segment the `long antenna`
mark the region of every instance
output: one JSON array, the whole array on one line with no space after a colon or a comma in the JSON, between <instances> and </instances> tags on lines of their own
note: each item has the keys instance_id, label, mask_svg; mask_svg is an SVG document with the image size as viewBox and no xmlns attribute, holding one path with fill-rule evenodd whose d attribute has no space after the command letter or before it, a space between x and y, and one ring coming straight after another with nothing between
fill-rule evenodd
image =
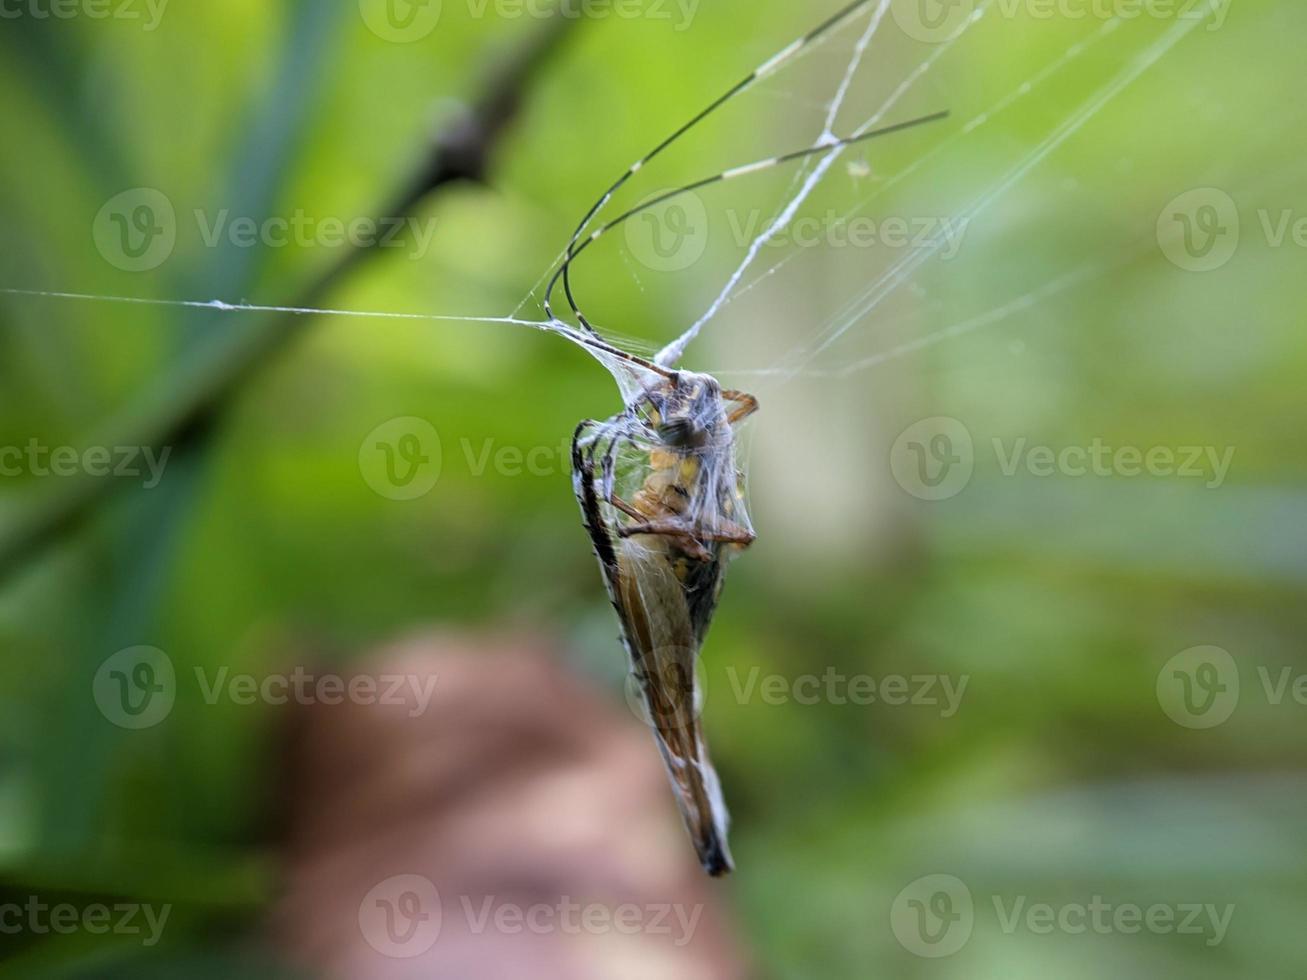
<instances>
[{"instance_id":1,"label":"long antenna","mask_svg":"<svg viewBox=\"0 0 1307 980\"><path fill-rule=\"evenodd\" d=\"M549 297L561 277L570 306L586 331L598 337L597 333L580 312L574 300L567 271L573 261L600 237L637 215L684 194L739 177L762 172L781 165L833 150L917 127L947 118L949 111L941 111L850 137L824 141L814 146L739 166L662 193L599 226L584 239L571 245L562 264L552 277L546 289L546 313L553 319L549 306Z\"/></svg>"},{"instance_id":2,"label":"long antenna","mask_svg":"<svg viewBox=\"0 0 1307 980\"><path fill-rule=\"evenodd\" d=\"M873 0L854 0L810 31L787 46L728 89L628 168L591 207L572 235L559 268L551 278L545 292L544 309L549 319L556 319L551 304L553 290L561 276L571 310L583 329L597 336L597 332L580 311L575 301L570 284L570 263L590 222L621 187L647 164L732 98L773 72L846 21Z\"/></svg>"}]
</instances>

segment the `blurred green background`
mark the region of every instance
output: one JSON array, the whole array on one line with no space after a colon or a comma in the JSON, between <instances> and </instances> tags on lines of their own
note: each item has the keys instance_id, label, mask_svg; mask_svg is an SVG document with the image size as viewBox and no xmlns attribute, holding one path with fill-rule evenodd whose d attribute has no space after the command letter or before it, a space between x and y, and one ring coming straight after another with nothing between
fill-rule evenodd
<instances>
[{"instance_id":1,"label":"blurred green background","mask_svg":"<svg viewBox=\"0 0 1307 980\"><path fill-rule=\"evenodd\" d=\"M1307 783L1298 772L1305 706L1274 685L1307 670L1303 297L1304 105L1296 95L1307 10L1288 0L1234 0L1167 52L975 217L955 258L933 257L821 353L822 329L907 252L889 245L769 248L753 274L787 261L710 325L686 362L756 392L764 404L746 443L757 544L736 564L705 653L706 724L732 813L739 874L727 885L760 977L1301 976L1307 963L1297 923L1307 912ZM295 341L243 379L219 415L190 430L155 488L129 478L52 543L25 551L0 582L0 896L175 902L160 948L88 934L2 937L15 950L0 975L162 975L247 968L251 931L276 887L266 814L271 709L207 703L185 683L166 722L137 732L108 722L91 695L97 672L114 652L142 645L164 649L180 676L222 665L257 675L304 637L343 660L430 623L548 634L620 704L625 666L573 497L563 448L577 421L621 407L611 379L579 350L550 334L504 323L305 316ZM543 21L445 0L437 28L409 44L385 39L355 3L226 0L166 7L154 30L128 19L8 17L1 26L0 287L163 299L294 304L349 246L209 243L193 214L352 220L380 208ZM415 211L430 245L379 250L313 298L335 309L540 318L535 286L597 194L663 135L829 10L736 0L582 19L531 80L483 182L443 186ZM1106 33L1098 6L1081 18L1010 2L964 32L887 118L950 109L949 122L848 153L803 208L811 217L847 211L875 192L871 217L938 218L980 198L1175 26L1175 17L1139 16ZM92 447L179 403L232 351L280 322L274 315L42 298L0 294L0 446ZM726 282L748 241L730 232L753 208L774 215L795 170L700 194L710 232L701 260L651 269L640 237L618 233L577 266L578 292L598 323L657 347L698 316ZM860 27L730 105L630 188L630 199L813 141ZM1202 934L1005 930L994 901L1086 905L1097 895L1114 904L1235 907L1219 943ZM930 873L963 881L975 902L971 940L947 958L922 957L901 937L906 889ZM134 188L155 188L175 209L176 248L152 269L128 272L105 251L102 208ZM1112 466L1106 476L1004 463L1020 447L1234 453L1221 479ZM378 426L410 416L428 421L439 437L439 479L417 500L396 500L365 451ZM796 678L941 676L966 689L953 714L931 704L798 703ZM860 122L939 48L888 17L850 91L847 119ZM0 550L87 481L27 470L0 478ZM1183 682L1224 697L1225 720L1183 713ZM773 676L790 697L738 693L751 676ZM965 123L1038 82L973 132ZM934 337L851 374L841 368ZM1216 244L1176 246L1186 230Z\"/></svg>"}]
</instances>

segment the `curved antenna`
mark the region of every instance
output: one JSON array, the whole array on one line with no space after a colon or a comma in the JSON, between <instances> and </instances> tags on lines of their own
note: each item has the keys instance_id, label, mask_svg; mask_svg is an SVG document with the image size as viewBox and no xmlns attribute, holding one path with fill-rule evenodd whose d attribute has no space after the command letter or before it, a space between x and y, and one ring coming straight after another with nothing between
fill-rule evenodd
<instances>
[{"instance_id":1,"label":"curved antenna","mask_svg":"<svg viewBox=\"0 0 1307 980\"><path fill-rule=\"evenodd\" d=\"M784 164L938 121L948 117L948 110L935 113L898 123L851 137L828 140L811 147L739 166L662 193L600 225L584 239L571 245L561 267L552 277L546 291L546 312L552 317L547 304L547 297L559 279L563 277L565 292L585 330L595 337L600 336L584 319L574 303L567 277L567 271L573 261L600 237L637 215L684 194L745 175L762 172Z\"/></svg>"},{"instance_id":2,"label":"curved antenna","mask_svg":"<svg viewBox=\"0 0 1307 980\"><path fill-rule=\"evenodd\" d=\"M578 246L588 225L620 188L647 164L732 98L773 72L846 21L873 0L855 0L777 53L727 90L628 168L591 207L577 227L569 241L562 262L547 284L543 303L545 314L552 320L558 320L552 309L552 293L561 277L568 303L580 326L588 333L598 337L598 333L581 312L575 300L570 281L570 263L579 250Z\"/></svg>"}]
</instances>

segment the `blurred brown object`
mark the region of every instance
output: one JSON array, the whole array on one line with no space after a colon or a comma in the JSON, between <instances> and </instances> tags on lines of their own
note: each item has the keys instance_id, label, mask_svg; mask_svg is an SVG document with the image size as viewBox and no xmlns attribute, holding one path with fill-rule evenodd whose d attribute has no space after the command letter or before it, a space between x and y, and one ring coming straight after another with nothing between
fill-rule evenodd
<instances>
[{"instance_id":1,"label":"blurred brown object","mask_svg":"<svg viewBox=\"0 0 1307 980\"><path fill-rule=\"evenodd\" d=\"M374 696L288 707L282 797L285 823L284 892L274 913L273 940L290 961L322 976L352 978L531 978L535 980L715 980L746 976L743 957L725 916L722 887L702 874L676 814L652 739L644 727L530 640L426 636L383 651L355 673L378 679ZM432 696L422 712L423 690Z\"/></svg>"}]
</instances>

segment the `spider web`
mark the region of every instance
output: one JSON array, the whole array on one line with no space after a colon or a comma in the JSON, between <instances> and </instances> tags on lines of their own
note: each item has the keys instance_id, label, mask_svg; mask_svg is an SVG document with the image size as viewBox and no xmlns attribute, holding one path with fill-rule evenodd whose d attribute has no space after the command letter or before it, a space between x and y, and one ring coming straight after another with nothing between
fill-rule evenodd
<instances>
[{"instance_id":1,"label":"spider web","mask_svg":"<svg viewBox=\"0 0 1307 980\"><path fill-rule=\"evenodd\" d=\"M1109 260L1095 250L1052 273L1037 268L1035 281L1016 285L1002 302L921 332L922 318L946 313L950 306L930 278L949 258L950 230L970 229L1108 105L1193 31L1221 12L1225 0L1204 0L1169 20L1109 16L1056 25L1066 42L995 94L968 81L985 72L982 52L1032 40L1032 27L1016 16L1014 0L958 0L970 12L946 38L922 41L905 33L896 14L900 0L877 0L822 42L804 49L772 73L783 85L768 92L817 117L812 148L944 105L953 115L927 142L866 144L876 187L870 194L849 193L836 164L859 151L834 147L789 170L768 220L749 236L699 312L658 353L665 363L677 362L699 336L713 339L713 352L730 351L729 362L712 373L783 381L800 376L849 376L996 323L1103 276L1137 256L1147 228L1133 228L1128 242ZM504 316L271 306L203 299L180 300L94 294L71 290L0 287L0 293L53 300L206 308L233 313L277 313L507 325L553 332L580 344L585 338L569 324L522 312L537 304L548 270L514 311ZM933 215L937 227L905 249L839 249L790 249L775 260L767 253L821 195L839 205L837 225L892 208L897 215ZM761 313L786 306L776 298L826 264L841 266L831 308L768 328L781 348L761 365L744 363L747 352L767 351L757 325ZM797 92L787 76L811 64L837 69L827 95ZM1044 121L1044 131L1015 138L1000 126L1021 106L1033 103L1041 110L1021 116L1023 126L1035 115ZM625 397L642 383L624 363L588 348L617 379ZM609 334L623 349L653 352L649 343ZM750 184L752 173L736 183L756 200L767 192ZM906 294L915 302L906 307L892 303ZM1087 65L1070 84L1069 69ZM659 287L651 281L637 287L653 292Z\"/></svg>"},{"instance_id":2,"label":"spider web","mask_svg":"<svg viewBox=\"0 0 1307 980\"><path fill-rule=\"evenodd\" d=\"M767 221L753 233L701 312L657 354L660 363L677 364L700 335L720 331L724 339L712 349L733 352L729 365L711 369L713 374L785 380L801 375L846 377L999 322L1113 272L1141 253L1153 231L1151 223L1133 228L1109 258L1092 248L1052 274L1036 262L1034 278L988 309L970 312L914 336L904 336L930 314L947 310L931 278L947 260L956 233L973 229L1059 149L1195 29L1220 12L1222 0L1209 0L1168 19L1140 20L1121 13L1046 30L1059 40L1033 68L995 94L982 85L965 91L950 82L974 72L979 52L1030 39L1032 28L1014 16L1011 0L979 0L951 35L924 43L905 36L893 14L893 0L880 0L844 26L847 56L829 98L816 101L788 90L778 94L821 117L820 132L811 145L819 148L839 137L859 136L889 122L938 108L941 98L954 116L924 148L918 140L906 154L886 143L867 144L877 174L874 192L851 195L842 187L830 192L840 162L854 154L849 147L834 147L800 166ZM890 214L932 217L908 248L864 250L841 281L841 301L818 318L784 323L788 348L762 368L739 363L760 348L758 323L770 320L793 282L810 281L814 264L830 263L833 249L790 249L777 260L773 249L824 190L826 203L839 203L835 227L890 208ZM915 61L894 76L879 66L894 64L893 51L918 48ZM1044 128L1013 140L1010 128L1027 124L1033 115ZM902 293L919 300L910 311L887 309ZM820 52L828 61L838 37Z\"/></svg>"}]
</instances>

